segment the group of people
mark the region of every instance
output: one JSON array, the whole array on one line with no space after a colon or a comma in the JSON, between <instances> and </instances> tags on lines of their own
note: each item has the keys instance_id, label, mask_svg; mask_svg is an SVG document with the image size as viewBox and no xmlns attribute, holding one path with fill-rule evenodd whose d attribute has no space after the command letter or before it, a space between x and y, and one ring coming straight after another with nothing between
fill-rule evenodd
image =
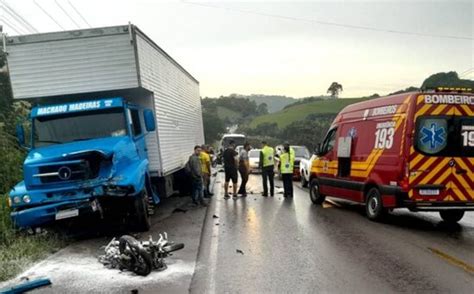
<instances>
[{"instance_id":1,"label":"group of people","mask_svg":"<svg viewBox=\"0 0 474 294\"><path fill-rule=\"evenodd\" d=\"M275 154L275 149L262 140L262 148L260 153L259 166L262 176L263 191L262 196L267 197L269 196L274 197L274 185L275 157L279 157L279 163L278 168L282 177L284 192L284 197L293 197L293 184L292 186L295 153L288 143L284 144L280 154ZM232 196L235 200L240 194L243 197L247 197L246 185L250 174L249 152L251 149L250 143L245 143L239 154L235 149L235 141L230 141L228 146L223 153L223 159L225 175L225 193L224 198L229 200L229 184L232 180ZM194 204L205 206L207 205L203 198L209 198L213 196L210 190L211 168L212 162L210 154L210 147L206 145L195 145L194 152L190 157L186 166L186 170L190 174L192 181L192 199ZM241 184L237 192L238 175L240 172Z\"/></svg>"},{"instance_id":2,"label":"group of people","mask_svg":"<svg viewBox=\"0 0 474 294\"><path fill-rule=\"evenodd\" d=\"M293 197L293 185L292 185L295 154L294 150L290 147L289 143L285 143L280 154L275 154L275 149L262 140L262 148L260 153L259 166L262 176L263 191L262 196L267 197L269 196L274 197L274 182L275 160L275 156L279 158L279 170L282 177L284 189L284 197ZM229 186L229 182L232 181L232 186L233 190L232 197L235 199L239 194L243 197L247 197L246 186L250 172L249 157L248 153L251 149L250 143L245 143L242 150L239 155L235 150L235 144L232 140L226 149L223 154L225 177L225 192L224 199L230 199L228 192ZM242 181L238 192L237 193L238 172L240 173Z\"/></svg>"}]
</instances>

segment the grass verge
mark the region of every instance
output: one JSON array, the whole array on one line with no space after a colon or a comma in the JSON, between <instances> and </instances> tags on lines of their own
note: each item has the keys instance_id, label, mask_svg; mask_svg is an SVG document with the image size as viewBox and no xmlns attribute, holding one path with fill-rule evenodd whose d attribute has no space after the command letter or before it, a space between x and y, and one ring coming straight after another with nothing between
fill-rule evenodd
<instances>
[{"instance_id":1,"label":"grass verge","mask_svg":"<svg viewBox=\"0 0 474 294\"><path fill-rule=\"evenodd\" d=\"M9 216L10 212L9 208L7 204L5 195L0 195L0 282L13 278L35 262L46 257L50 254L55 252L66 245L66 240L54 233L29 235L25 232L16 232L13 227Z\"/></svg>"}]
</instances>

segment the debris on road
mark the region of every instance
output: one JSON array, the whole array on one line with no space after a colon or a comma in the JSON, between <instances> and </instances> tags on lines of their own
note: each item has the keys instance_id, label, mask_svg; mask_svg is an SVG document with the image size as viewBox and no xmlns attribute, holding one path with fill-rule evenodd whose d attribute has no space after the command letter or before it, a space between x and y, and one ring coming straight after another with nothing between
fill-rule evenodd
<instances>
[{"instance_id":1,"label":"debris on road","mask_svg":"<svg viewBox=\"0 0 474 294\"><path fill-rule=\"evenodd\" d=\"M185 213L188 211L185 209L180 208L176 208L171 212L174 213Z\"/></svg>"},{"instance_id":2,"label":"debris on road","mask_svg":"<svg viewBox=\"0 0 474 294\"><path fill-rule=\"evenodd\" d=\"M236 249L236 253L243 255L244 255L244 252L242 250L238 249Z\"/></svg>"},{"instance_id":3,"label":"debris on road","mask_svg":"<svg viewBox=\"0 0 474 294\"><path fill-rule=\"evenodd\" d=\"M139 241L133 237L128 235L123 236L117 241L114 237L104 249L105 254L98 257L100 263L109 268L118 268L121 270L128 270L142 276L147 276L153 269L160 271L165 270L167 267L163 259L167 257L173 252L184 248L184 243L175 243L168 241L167 232L159 235L160 236L158 241L153 241L151 235L148 241Z\"/></svg>"},{"instance_id":4,"label":"debris on road","mask_svg":"<svg viewBox=\"0 0 474 294\"><path fill-rule=\"evenodd\" d=\"M213 215L214 220L215 219L219 218L217 215Z\"/></svg>"},{"instance_id":5,"label":"debris on road","mask_svg":"<svg viewBox=\"0 0 474 294\"><path fill-rule=\"evenodd\" d=\"M0 289L0 293L11 294L23 293L37 288L46 286L51 285L51 281L49 279L45 278L37 279L30 281L29 281L27 277L27 282L8 288L2 289Z\"/></svg>"}]
</instances>

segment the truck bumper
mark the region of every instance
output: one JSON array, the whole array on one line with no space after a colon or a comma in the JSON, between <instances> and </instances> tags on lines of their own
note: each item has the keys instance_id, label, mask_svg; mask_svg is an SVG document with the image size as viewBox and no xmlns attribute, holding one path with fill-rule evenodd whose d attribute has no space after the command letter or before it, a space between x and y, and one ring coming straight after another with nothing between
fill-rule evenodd
<instances>
[{"instance_id":1,"label":"truck bumper","mask_svg":"<svg viewBox=\"0 0 474 294\"><path fill-rule=\"evenodd\" d=\"M12 220L17 227L22 228L38 227L57 220L90 214L101 209L97 200L85 199L78 200L64 201L46 205L26 209L19 211L15 211L11 213ZM69 214L63 212L70 212Z\"/></svg>"}]
</instances>

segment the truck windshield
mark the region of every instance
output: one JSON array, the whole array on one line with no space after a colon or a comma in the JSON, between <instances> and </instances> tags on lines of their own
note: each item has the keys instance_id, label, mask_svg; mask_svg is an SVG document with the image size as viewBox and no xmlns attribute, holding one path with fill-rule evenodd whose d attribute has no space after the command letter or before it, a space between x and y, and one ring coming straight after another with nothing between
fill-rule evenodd
<instances>
[{"instance_id":1,"label":"truck windshield","mask_svg":"<svg viewBox=\"0 0 474 294\"><path fill-rule=\"evenodd\" d=\"M470 117L450 116L425 116L417 119L415 137L415 146L416 150L423 154L430 156L472 157L474 156L474 118Z\"/></svg>"},{"instance_id":2,"label":"truck windshield","mask_svg":"<svg viewBox=\"0 0 474 294\"><path fill-rule=\"evenodd\" d=\"M124 112L122 108L84 112L51 116L35 117L33 124L34 127L33 132L34 146L39 147L76 141L87 140L97 138L106 137L123 136L127 134Z\"/></svg>"}]
</instances>

